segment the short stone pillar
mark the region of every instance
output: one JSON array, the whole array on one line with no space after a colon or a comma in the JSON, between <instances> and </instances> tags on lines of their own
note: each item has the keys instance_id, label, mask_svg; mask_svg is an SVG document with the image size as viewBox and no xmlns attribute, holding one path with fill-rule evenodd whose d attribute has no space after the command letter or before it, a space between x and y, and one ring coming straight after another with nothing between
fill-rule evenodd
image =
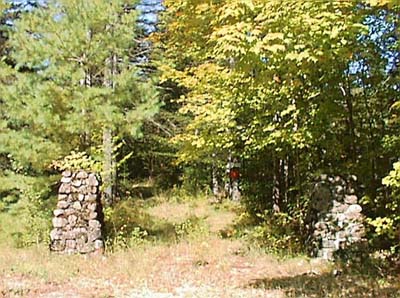
<instances>
[{"instance_id":1,"label":"short stone pillar","mask_svg":"<svg viewBox=\"0 0 400 298\"><path fill-rule=\"evenodd\" d=\"M310 207L307 221L311 229L311 236L313 248L313 256L319 257L330 260L332 259L335 252L341 249L346 249L352 245L364 242L365 230L363 223L362 207L358 203L358 199L355 193L354 186L356 182L356 176L351 176L346 180L339 176L333 177L329 177L326 175L321 175L320 181L314 185Z\"/></svg>"},{"instance_id":2,"label":"short stone pillar","mask_svg":"<svg viewBox=\"0 0 400 298\"><path fill-rule=\"evenodd\" d=\"M59 190L57 207L54 211L54 217L52 221L53 229L50 234L50 250L55 252L71 254L78 253L86 254L89 253L102 253L104 250L104 243L102 235L103 215L101 201L100 202L99 180L95 174L81 170L76 172L64 171L62 174L61 184Z\"/></svg>"}]
</instances>

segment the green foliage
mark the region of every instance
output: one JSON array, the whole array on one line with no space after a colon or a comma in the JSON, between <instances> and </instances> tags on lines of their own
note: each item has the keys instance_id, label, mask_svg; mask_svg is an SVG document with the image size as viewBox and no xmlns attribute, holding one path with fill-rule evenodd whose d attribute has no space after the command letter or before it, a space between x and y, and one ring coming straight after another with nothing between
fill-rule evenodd
<instances>
[{"instance_id":1,"label":"green foliage","mask_svg":"<svg viewBox=\"0 0 400 298\"><path fill-rule=\"evenodd\" d=\"M105 234L107 250L114 251L124 249L145 243L148 239L148 233L146 229L151 225L151 220L149 216L141 210L131 201L126 201L117 204L112 207L108 207L104 209Z\"/></svg>"},{"instance_id":2,"label":"green foliage","mask_svg":"<svg viewBox=\"0 0 400 298\"><path fill-rule=\"evenodd\" d=\"M3 12L8 6L8 4L3 0L1 0L0 3L0 12Z\"/></svg>"},{"instance_id":3,"label":"green foliage","mask_svg":"<svg viewBox=\"0 0 400 298\"><path fill-rule=\"evenodd\" d=\"M258 213L256 220L251 214L244 212L238 219L235 225L235 233L236 237L244 237L252 244L265 250L265 252L283 255L287 254L294 255L304 253L304 239L301 238L301 233L299 230L299 222L300 218L294 218L287 214L283 213L272 213L268 210L263 213Z\"/></svg>"},{"instance_id":4,"label":"green foliage","mask_svg":"<svg viewBox=\"0 0 400 298\"><path fill-rule=\"evenodd\" d=\"M122 250L142 245L153 244L159 242L173 243L187 240L202 239L209 234L209 229L204 217L190 214L181 219L175 221L168 218L163 218L163 214L153 216L149 209L160 204L183 205L192 202L194 208L197 198L187 194L183 197L183 192L175 192L169 193L165 193L160 197L149 198L145 200L131 198L117 203L110 207L104 208L105 234L107 250L111 251ZM178 206L177 212L181 211Z\"/></svg>"},{"instance_id":5,"label":"green foliage","mask_svg":"<svg viewBox=\"0 0 400 298\"><path fill-rule=\"evenodd\" d=\"M308 115L318 116L319 112L316 108L324 93L331 92L323 85L330 80L337 80L338 73L345 70L352 50L351 45L359 31L355 18L349 14L351 4L343 2L328 3L320 2L312 4L308 1L288 1L284 7L276 2L242 1L200 4L195 1L184 1L185 5L167 2L170 13L189 14L186 10L197 11L189 20L177 19L170 23L167 37L167 46L173 48L189 41L180 39L182 27L190 31L194 27L202 32L201 38L197 35L187 36L191 43L202 43L197 47L187 47L187 52L182 56L191 55L197 60L188 62L182 71L179 65L174 69L164 67L164 76L185 86L190 92L181 98L182 112L194 116L184 133L175 139L183 143L180 157L184 161L200 160L209 157L213 153L241 150L246 154L258 153L266 147L272 147L276 150L304 149L312 144L321 130L317 117L302 121ZM211 21L207 30L201 28L204 21ZM321 82L321 71L331 76L324 77L325 82ZM183 61L171 54L174 63ZM323 110L334 114L338 111ZM333 60L342 62L333 64Z\"/></svg>"},{"instance_id":6,"label":"green foliage","mask_svg":"<svg viewBox=\"0 0 400 298\"><path fill-rule=\"evenodd\" d=\"M61 171L68 170L86 170L91 171L100 172L102 168L98 161L93 160L90 156L88 156L86 152L79 152L71 151L70 155L65 156L62 160L58 160L53 162L51 166L56 169Z\"/></svg>"},{"instance_id":7,"label":"green foliage","mask_svg":"<svg viewBox=\"0 0 400 298\"><path fill-rule=\"evenodd\" d=\"M398 5L397 0L367 0L365 1L364 1L372 6L383 7L387 5L391 7L391 6Z\"/></svg>"},{"instance_id":8,"label":"green foliage","mask_svg":"<svg viewBox=\"0 0 400 298\"><path fill-rule=\"evenodd\" d=\"M136 54L137 44L134 37L138 30L136 26L136 12L132 10L124 10L125 1L119 0L111 1L97 0L89 2L80 0L71 1L50 1L45 5L23 13L15 23L9 37L9 58L16 67L8 69L0 87L1 104L0 156L12 156L12 160L18 163L26 176L48 175L48 167L55 160L63 160L66 151L86 152L93 156L92 148L98 148L103 142L103 131L112 131L114 135L130 137L139 137L142 123L156 113L158 109L157 93L151 78L141 77L139 68L131 62ZM82 166L90 166L91 161L84 161L85 156L65 157L64 165L77 166L76 162L81 158Z\"/></svg>"},{"instance_id":9,"label":"green foliage","mask_svg":"<svg viewBox=\"0 0 400 298\"><path fill-rule=\"evenodd\" d=\"M397 240L396 234L396 230L400 227L398 227L399 215L394 218L398 220L396 220L397 225L396 226L395 221L393 218L387 217L378 217L374 219L367 219L367 223L374 227L374 231L377 237L382 236L386 236L390 239L393 240Z\"/></svg>"},{"instance_id":10,"label":"green foliage","mask_svg":"<svg viewBox=\"0 0 400 298\"><path fill-rule=\"evenodd\" d=\"M383 178L382 182L384 186L385 185L389 187L391 187L396 190L400 189L400 162L395 162L393 165L393 169L394 170L390 171L389 175L384 178ZM399 206L394 206L397 207Z\"/></svg>"},{"instance_id":11,"label":"green foliage","mask_svg":"<svg viewBox=\"0 0 400 298\"><path fill-rule=\"evenodd\" d=\"M201 238L209 234L209 233L208 229L204 223L203 219L195 216L191 216L182 222L176 223L174 225L175 232L177 241L180 241L188 238L190 239L194 239Z\"/></svg>"},{"instance_id":12,"label":"green foliage","mask_svg":"<svg viewBox=\"0 0 400 298\"><path fill-rule=\"evenodd\" d=\"M386 210L374 218L367 218L368 223L372 229L371 242L376 243L395 252L399 249L398 238L400 235L400 162L394 162L393 168L387 176L383 178L382 183L389 188L390 191L389 200L381 200L376 202L377 206Z\"/></svg>"},{"instance_id":13,"label":"green foliage","mask_svg":"<svg viewBox=\"0 0 400 298\"><path fill-rule=\"evenodd\" d=\"M20 231L13 233L13 240L17 248L33 246L31 245L49 244L50 240L49 236L51 228L51 223L52 211L49 205L49 201L44 201L43 198L46 194L39 192L27 192L23 193L23 197L16 208L15 212L22 224L22 228Z\"/></svg>"},{"instance_id":14,"label":"green foliage","mask_svg":"<svg viewBox=\"0 0 400 298\"><path fill-rule=\"evenodd\" d=\"M398 74L393 57L399 48L399 6L395 0L334 1L290 0L235 0L231 1L165 0L167 9L163 16L163 30L150 37L155 48L163 52L155 64L160 72L159 93L152 78L144 76L140 66L132 63L140 55L137 38L141 38L136 23L137 11L125 9L125 0L52 0L34 10L22 12L7 35L8 43L0 39L0 52L9 55L0 61L0 209L6 210L27 193L35 191L39 181L47 180L47 187L54 185L50 164L57 169L86 169L102 173L105 189L110 189L116 167L128 198L132 180L145 177L163 187L172 187L171 198L177 202L189 201L193 193L209 189L211 168L215 167L226 180L224 165L229 155L242 160L241 180L246 216L256 227L250 232L251 238L267 247L299 251L303 221L309 198L309 188L318 173L357 175L363 188L364 201L373 240L383 239L392 245L400 230L400 163L394 163L394 170L388 174L391 159L398 157L399 100ZM154 222L131 202L106 210L109 247L121 248L143 243L158 233L173 235L179 240L202 231L202 219L195 218L173 225ZM160 107L159 96L165 100L160 115L153 117ZM0 2L0 12L5 10L5 2ZM271 212L272 207L280 209L275 213Z\"/></svg>"},{"instance_id":15,"label":"green foliage","mask_svg":"<svg viewBox=\"0 0 400 298\"><path fill-rule=\"evenodd\" d=\"M252 214L269 210L275 205L293 221L293 231L263 232L267 227L259 228L260 239L287 233L296 241L295 233L299 232L307 206L309 189L318 173L339 175L355 174L359 179L359 184L366 186L365 193L375 203L365 206L365 212L371 219L388 217L396 221L390 213L398 206L380 191L382 179L389 171L389 159L398 156L398 104L398 72L395 67L389 71L390 55L398 52L399 42L392 36L398 36L399 8L396 1L256 1L207 1L184 0L165 2L167 9L164 17L166 30L159 35L158 42L165 50L165 63L161 66L163 82L173 82L185 91L177 100L181 107L180 112L189 119L184 129L172 139L179 146L178 159L181 165L195 171L198 164L210 169L213 156L218 156L218 162L225 161L229 153L240 157L244 164L241 184L247 195L246 204Z\"/></svg>"}]
</instances>

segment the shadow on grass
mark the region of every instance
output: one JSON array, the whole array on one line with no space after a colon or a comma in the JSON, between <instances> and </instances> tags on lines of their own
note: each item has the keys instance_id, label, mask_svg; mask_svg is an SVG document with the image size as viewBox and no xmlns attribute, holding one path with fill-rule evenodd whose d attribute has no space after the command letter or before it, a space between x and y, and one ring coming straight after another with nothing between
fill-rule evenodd
<instances>
[{"instance_id":1,"label":"shadow on grass","mask_svg":"<svg viewBox=\"0 0 400 298\"><path fill-rule=\"evenodd\" d=\"M140 231L146 231L146 238L152 239L168 243L174 241L176 238L175 226L170 222L153 217L144 210L131 202L124 202L114 207L113 211L105 221L105 234L107 239L112 239L122 237L129 239L138 227Z\"/></svg>"},{"instance_id":2,"label":"shadow on grass","mask_svg":"<svg viewBox=\"0 0 400 298\"><path fill-rule=\"evenodd\" d=\"M188 235L202 230L203 225L204 227L205 218L194 216L189 216L180 222L171 222L165 219L154 216L148 212L147 208L155 203L151 202L144 203L139 201L130 200L120 202L115 205L112 210L108 211L105 222L105 230L106 240L113 242L123 239L127 243L131 237L138 239L147 240L158 242L159 241L166 243L174 243Z\"/></svg>"},{"instance_id":3,"label":"shadow on grass","mask_svg":"<svg viewBox=\"0 0 400 298\"><path fill-rule=\"evenodd\" d=\"M273 289L283 290L288 297L336 297L334 298L347 297L361 298L368 297L387 298L391 297L396 298L400 297L400 290L398 282L394 281L393 283L381 285L377 277L352 274L346 274L335 276L329 273L319 275L303 275L274 278L266 278L253 280L248 286L252 288Z\"/></svg>"},{"instance_id":4,"label":"shadow on grass","mask_svg":"<svg viewBox=\"0 0 400 298\"><path fill-rule=\"evenodd\" d=\"M152 186L136 186L131 188L130 193L131 197L135 198L146 199L152 198L155 194L155 188Z\"/></svg>"}]
</instances>

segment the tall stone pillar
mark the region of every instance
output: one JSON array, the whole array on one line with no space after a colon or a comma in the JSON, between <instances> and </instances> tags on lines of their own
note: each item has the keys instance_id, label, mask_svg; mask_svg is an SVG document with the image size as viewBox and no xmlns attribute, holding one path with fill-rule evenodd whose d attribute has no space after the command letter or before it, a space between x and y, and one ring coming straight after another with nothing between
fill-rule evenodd
<instances>
[{"instance_id":1,"label":"tall stone pillar","mask_svg":"<svg viewBox=\"0 0 400 298\"><path fill-rule=\"evenodd\" d=\"M54 211L54 217L52 221L53 228L50 234L50 250L55 252L71 254L76 253L86 254L89 253L102 253L104 250L104 243L102 234L103 218L102 206L100 201L99 180L95 174L81 170L76 172L64 171L62 174L61 184L59 190L57 207Z\"/></svg>"},{"instance_id":2,"label":"tall stone pillar","mask_svg":"<svg viewBox=\"0 0 400 298\"><path fill-rule=\"evenodd\" d=\"M356 195L354 187L357 177L351 176L346 180L339 176L331 177L326 175L322 175L319 182L314 185L314 188L307 221L311 228L311 238L314 251L312 255L325 259L332 260L336 251L347 249L354 245L358 245L365 242L365 228L363 224L364 217L362 214L362 208L358 203L358 199Z\"/></svg>"}]
</instances>

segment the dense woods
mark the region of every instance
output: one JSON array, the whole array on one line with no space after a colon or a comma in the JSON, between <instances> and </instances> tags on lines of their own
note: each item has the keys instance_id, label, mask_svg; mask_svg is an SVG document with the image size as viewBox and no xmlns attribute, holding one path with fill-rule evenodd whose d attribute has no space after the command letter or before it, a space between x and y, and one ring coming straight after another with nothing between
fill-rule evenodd
<instances>
[{"instance_id":1,"label":"dense woods","mask_svg":"<svg viewBox=\"0 0 400 298\"><path fill-rule=\"evenodd\" d=\"M44 211L54 200L61 170L80 168L101 173L106 202L112 209L116 202L134 199L137 194L131 185L150 181L157 191L181 191L223 197L227 180L226 163L233 158L240 164L241 202L252 225L263 227L278 240L269 244L285 248L304 245L304 227L314 184L323 174L357 178L356 190L363 207L371 249L399 250L400 228L400 164L399 160L400 58L399 24L400 5L397 0L299 1L253 0L165 0L156 31L151 34L138 22L141 12L130 1L78 0L50 0L23 4L1 1L0 78L0 212L9 212L17 202L26 201Z\"/></svg>"}]
</instances>

